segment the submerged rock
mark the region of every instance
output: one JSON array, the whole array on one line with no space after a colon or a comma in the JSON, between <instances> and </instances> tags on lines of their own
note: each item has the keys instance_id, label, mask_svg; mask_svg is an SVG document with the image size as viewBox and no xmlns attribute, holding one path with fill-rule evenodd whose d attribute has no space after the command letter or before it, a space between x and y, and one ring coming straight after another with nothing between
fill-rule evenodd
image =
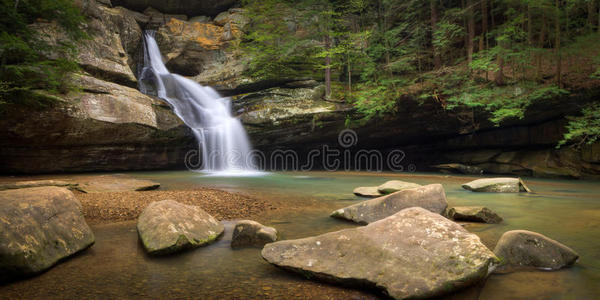
<instances>
[{"instance_id":1,"label":"submerged rock","mask_svg":"<svg viewBox=\"0 0 600 300\"><path fill-rule=\"evenodd\" d=\"M418 207L405 209L389 217L363 227L342 230L308 238L275 242L265 246L261 254L266 261L279 267L299 273L311 278L352 286L377 288L396 299L432 297L445 294L473 284L486 277L497 261L493 253L484 246L476 235L468 232L459 225L437 214Z\"/></svg>"},{"instance_id":2,"label":"submerged rock","mask_svg":"<svg viewBox=\"0 0 600 300\"><path fill-rule=\"evenodd\" d=\"M559 242L538 233L524 230L515 230L506 232L502 235L493 252L501 259L504 267L517 266L521 266L555 270L564 267L573 265L579 256L575 251Z\"/></svg>"},{"instance_id":3,"label":"submerged rock","mask_svg":"<svg viewBox=\"0 0 600 300\"><path fill-rule=\"evenodd\" d=\"M34 187L0 192L0 280L36 274L49 268L59 261L91 246L94 242L94 235L83 217L81 205L72 192L65 188L57 187Z\"/></svg>"},{"instance_id":4,"label":"submerged rock","mask_svg":"<svg viewBox=\"0 0 600 300\"><path fill-rule=\"evenodd\" d=\"M413 207L421 207L438 214L442 214L445 210L447 206L447 202L444 190L441 184L432 184L416 188L403 190L381 197L364 201L335 211L331 215L331 217L345 219L362 224L367 224L390 216L406 208Z\"/></svg>"},{"instance_id":5,"label":"submerged rock","mask_svg":"<svg viewBox=\"0 0 600 300\"><path fill-rule=\"evenodd\" d=\"M358 196L365 197L379 197L383 195L378 191L378 187L358 187L353 190L353 193Z\"/></svg>"},{"instance_id":6,"label":"submerged rock","mask_svg":"<svg viewBox=\"0 0 600 300\"><path fill-rule=\"evenodd\" d=\"M74 188L78 185L67 182L58 180L34 180L32 181L21 181L9 183L0 184L0 190L17 189L48 186L67 187L72 187Z\"/></svg>"},{"instance_id":7,"label":"submerged rock","mask_svg":"<svg viewBox=\"0 0 600 300\"><path fill-rule=\"evenodd\" d=\"M448 210L447 213L448 218L459 221L463 221L478 222L489 223L493 224L502 222L502 218L492 211L486 207L480 206L460 206L458 207L453 207Z\"/></svg>"},{"instance_id":8,"label":"submerged rock","mask_svg":"<svg viewBox=\"0 0 600 300\"><path fill-rule=\"evenodd\" d=\"M523 191L531 192L529 189L520 178L486 178L484 179L479 179L466 183L462 185L463 188L474 192L487 192L510 193L517 193Z\"/></svg>"},{"instance_id":9,"label":"submerged rock","mask_svg":"<svg viewBox=\"0 0 600 300\"><path fill-rule=\"evenodd\" d=\"M382 194L388 194L407 189L408 189L420 187L422 186L419 184L408 182L401 181L397 180L391 180L379 186L378 187L378 191Z\"/></svg>"},{"instance_id":10,"label":"submerged rock","mask_svg":"<svg viewBox=\"0 0 600 300\"><path fill-rule=\"evenodd\" d=\"M224 226L217 220L199 207L182 204L172 200L164 200L151 203L141 214L137 223L137 229L141 240L145 249L149 254L158 255L169 254L186 249L199 247L212 242L222 234L224 230Z\"/></svg>"},{"instance_id":11,"label":"submerged rock","mask_svg":"<svg viewBox=\"0 0 600 300\"><path fill-rule=\"evenodd\" d=\"M250 220L243 220L236 223L232 236L231 246L234 247L250 246L254 246L261 247L268 243L273 242L277 240L277 230L272 227L265 226L257 222Z\"/></svg>"}]
</instances>

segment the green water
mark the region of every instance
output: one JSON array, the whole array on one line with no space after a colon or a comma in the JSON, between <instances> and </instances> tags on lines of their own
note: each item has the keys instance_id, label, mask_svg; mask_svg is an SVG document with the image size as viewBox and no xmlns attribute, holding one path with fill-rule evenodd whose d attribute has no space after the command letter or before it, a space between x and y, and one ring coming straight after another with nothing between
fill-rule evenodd
<instances>
[{"instance_id":1,"label":"green water","mask_svg":"<svg viewBox=\"0 0 600 300\"><path fill-rule=\"evenodd\" d=\"M483 242L492 249L503 232L514 229L526 229L542 233L569 246L578 252L581 257L574 267L553 272L527 271L490 276L485 283L445 298L456 299L598 299L600 294L600 184L596 182L530 179L525 180L536 194L510 194L474 193L462 189L460 185L474 177L427 174L348 173L336 172L278 173L249 178L237 177L229 178L209 177L186 171L133 173L133 176L151 179L162 183L162 189L184 189L202 186L242 193L272 202L281 208L273 212L266 212L256 220L278 228L283 239L298 238L351 227L356 225L327 217L332 210L363 200L352 194L353 187L379 185L387 180L398 179L424 184L440 183L444 186L450 206L467 205L484 205L495 211L505 219L501 224L474 224L465 227L480 236ZM360 291L311 281L271 266L262 260L259 249L231 250L229 246L232 222L226 222L226 235L213 245L166 258L152 258L145 255L138 240L134 221L93 226L97 243L87 251L60 264L45 273L30 279L0 286L0 298L126 298L271 299L376 299L382 296L376 292Z\"/></svg>"}]
</instances>

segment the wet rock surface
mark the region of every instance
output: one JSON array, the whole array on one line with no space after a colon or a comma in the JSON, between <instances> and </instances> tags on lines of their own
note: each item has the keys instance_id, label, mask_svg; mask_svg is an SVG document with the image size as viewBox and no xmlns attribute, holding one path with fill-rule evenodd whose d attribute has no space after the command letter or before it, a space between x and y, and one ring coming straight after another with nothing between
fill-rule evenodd
<instances>
[{"instance_id":1,"label":"wet rock surface","mask_svg":"<svg viewBox=\"0 0 600 300\"><path fill-rule=\"evenodd\" d=\"M250 246L261 247L268 243L273 242L277 240L277 230L272 227L265 226L255 221L249 220L241 220L236 223L233 231L232 236L231 247L235 248L239 247Z\"/></svg>"},{"instance_id":2,"label":"wet rock surface","mask_svg":"<svg viewBox=\"0 0 600 300\"><path fill-rule=\"evenodd\" d=\"M508 193L517 193L525 190L521 185L520 178L487 178L483 179L479 179L466 183L462 185L463 188L474 192L485 192Z\"/></svg>"},{"instance_id":3,"label":"wet rock surface","mask_svg":"<svg viewBox=\"0 0 600 300\"><path fill-rule=\"evenodd\" d=\"M302 274L308 277L344 285L376 288L396 299L433 297L449 293L473 284L485 278L494 267L496 260L494 254L483 245L477 236L468 232L459 225L437 214L418 207L413 207L363 227L343 230L301 239L281 241L265 245L261 253L264 259L276 266Z\"/></svg>"},{"instance_id":4,"label":"wet rock surface","mask_svg":"<svg viewBox=\"0 0 600 300\"><path fill-rule=\"evenodd\" d=\"M419 184L408 182L397 180L392 180L387 182L377 187L378 191L382 194L390 194L402 190L420 187L422 186Z\"/></svg>"},{"instance_id":5,"label":"wet rock surface","mask_svg":"<svg viewBox=\"0 0 600 300\"><path fill-rule=\"evenodd\" d=\"M373 186L375 187L358 187L353 190L353 193L358 196L372 198L383 196L383 194L378 191L378 186Z\"/></svg>"},{"instance_id":6,"label":"wet rock surface","mask_svg":"<svg viewBox=\"0 0 600 300\"><path fill-rule=\"evenodd\" d=\"M438 214L443 214L447 206L447 202L444 189L441 184L432 184L416 188L403 190L381 197L364 201L335 211L331 215L331 217L344 219L361 224L367 224L390 216L406 208L415 207L421 207Z\"/></svg>"},{"instance_id":7,"label":"wet rock surface","mask_svg":"<svg viewBox=\"0 0 600 300\"><path fill-rule=\"evenodd\" d=\"M73 184L65 181L57 180L31 180L29 181L20 181L9 183L0 183L0 191L4 190L13 189L29 188L36 187L51 186L76 188L77 184Z\"/></svg>"},{"instance_id":8,"label":"wet rock surface","mask_svg":"<svg viewBox=\"0 0 600 300\"><path fill-rule=\"evenodd\" d=\"M479 206L459 206L448 209L446 214L448 218L458 221L480 222L493 224L500 223L503 219L494 212L487 207Z\"/></svg>"},{"instance_id":9,"label":"wet rock surface","mask_svg":"<svg viewBox=\"0 0 600 300\"><path fill-rule=\"evenodd\" d=\"M154 190L160 188L160 183L148 180L137 179L122 175L103 175L101 176L96 176L92 178L83 180L78 184L77 189L80 191L87 193L116 192L127 191L141 191Z\"/></svg>"},{"instance_id":10,"label":"wet rock surface","mask_svg":"<svg viewBox=\"0 0 600 300\"><path fill-rule=\"evenodd\" d=\"M154 202L147 206L138 218L137 227L138 233L146 252L152 255L163 255L178 252L183 250L202 246L211 243L223 233L224 227L220 222L200 208L196 206L182 204L172 200L165 200Z\"/></svg>"},{"instance_id":11,"label":"wet rock surface","mask_svg":"<svg viewBox=\"0 0 600 300\"><path fill-rule=\"evenodd\" d=\"M501 269L519 267L533 267L543 269L555 270L573 265L580 256L574 250L550 238L538 233L524 230L513 230L504 233L501 237L496 246L494 252L501 260L503 265Z\"/></svg>"},{"instance_id":12,"label":"wet rock surface","mask_svg":"<svg viewBox=\"0 0 600 300\"><path fill-rule=\"evenodd\" d=\"M37 274L51 267L60 261L91 246L95 240L94 235L83 217L81 205L72 192L65 188L57 187L37 187L4 191L0 192L0 281Z\"/></svg>"}]
</instances>

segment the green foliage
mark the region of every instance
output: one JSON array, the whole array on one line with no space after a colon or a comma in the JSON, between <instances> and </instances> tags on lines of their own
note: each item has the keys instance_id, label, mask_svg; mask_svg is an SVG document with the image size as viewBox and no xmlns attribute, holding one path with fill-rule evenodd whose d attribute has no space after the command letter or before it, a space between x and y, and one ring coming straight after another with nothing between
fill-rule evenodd
<instances>
[{"instance_id":1,"label":"green foliage","mask_svg":"<svg viewBox=\"0 0 600 300\"><path fill-rule=\"evenodd\" d=\"M592 144L600 138L600 102L595 102L585 106L582 110L582 115L577 117L572 117L567 126L568 132L564 134L563 138L558 144L557 148L569 142L576 142L577 147L585 143Z\"/></svg>"},{"instance_id":2,"label":"green foliage","mask_svg":"<svg viewBox=\"0 0 600 300\"><path fill-rule=\"evenodd\" d=\"M36 91L41 90L51 93L65 93L74 88L67 81L69 74L79 69L73 59L75 48L73 42L86 37L85 33L81 28L84 19L78 8L74 6L72 0L0 0L0 104L14 103L19 104L48 105L54 97L48 97ZM40 22L49 27L56 26L67 35L68 40L56 43L50 42L31 25L35 22Z\"/></svg>"}]
</instances>

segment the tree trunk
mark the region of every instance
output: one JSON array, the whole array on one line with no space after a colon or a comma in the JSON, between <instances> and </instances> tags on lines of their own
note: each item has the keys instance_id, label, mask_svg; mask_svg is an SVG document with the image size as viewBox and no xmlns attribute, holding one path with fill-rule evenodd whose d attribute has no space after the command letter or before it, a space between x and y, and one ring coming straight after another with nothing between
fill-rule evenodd
<instances>
[{"instance_id":1,"label":"tree trunk","mask_svg":"<svg viewBox=\"0 0 600 300\"><path fill-rule=\"evenodd\" d=\"M472 0L468 0L466 1L467 7L467 16L468 20L467 29L468 33L467 46L467 57L469 65L472 62L473 58L474 43L475 31L475 27L473 9L473 5Z\"/></svg>"},{"instance_id":2,"label":"tree trunk","mask_svg":"<svg viewBox=\"0 0 600 300\"><path fill-rule=\"evenodd\" d=\"M433 53L434 68L437 69L441 68L441 59L439 51L437 48L434 43L434 33L437 29L438 15L436 4L435 1L437 0L430 0L431 18L431 38Z\"/></svg>"},{"instance_id":3,"label":"tree trunk","mask_svg":"<svg viewBox=\"0 0 600 300\"><path fill-rule=\"evenodd\" d=\"M556 71L556 82L558 87L562 89L562 73L561 75L562 68L561 45L560 46L561 40L560 33L561 35L560 26L560 0L555 0L555 48L557 60Z\"/></svg>"},{"instance_id":4,"label":"tree trunk","mask_svg":"<svg viewBox=\"0 0 600 300\"><path fill-rule=\"evenodd\" d=\"M532 46L533 42L533 36L532 23L531 4L528 4L527 7L527 24L528 42L529 46Z\"/></svg>"},{"instance_id":5,"label":"tree trunk","mask_svg":"<svg viewBox=\"0 0 600 300\"><path fill-rule=\"evenodd\" d=\"M348 81L348 100L352 100L352 80L351 78L352 74L351 69L351 65L349 53L347 53L347 63Z\"/></svg>"},{"instance_id":6,"label":"tree trunk","mask_svg":"<svg viewBox=\"0 0 600 300\"><path fill-rule=\"evenodd\" d=\"M464 47L466 51L465 55L468 55L467 44L468 46L468 34L467 34L465 35L464 36ZM466 16L463 15L463 28L465 28L468 32L467 25L467 20ZM464 12L466 9L466 7L465 0L461 0L461 6Z\"/></svg>"},{"instance_id":7,"label":"tree trunk","mask_svg":"<svg viewBox=\"0 0 600 300\"><path fill-rule=\"evenodd\" d=\"M542 10L542 15L540 37L539 35L538 45L539 51L543 51L546 32L546 17L545 10ZM542 53L537 53L536 56L537 61L536 72L536 78L537 80L541 80L542 74Z\"/></svg>"},{"instance_id":8,"label":"tree trunk","mask_svg":"<svg viewBox=\"0 0 600 300\"><path fill-rule=\"evenodd\" d=\"M595 21L596 21L594 17L595 17L596 10L595 5L595 1L591 0L593 1L588 1L588 16L587 20L590 31L594 31L595 27Z\"/></svg>"},{"instance_id":9,"label":"tree trunk","mask_svg":"<svg viewBox=\"0 0 600 300\"><path fill-rule=\"evenodd\" d=\"M479 50L482 51L486 49L488 45L487 44L488 19L487 6L487 0L481 0L481 14L482 18L481 25L482 26L479 44Z\"/></svg>"},{"instance_id":10,"label":"tree trunk","mask_svg":"<svg viewBox=\"0 0 600 300\"><path fill-rule=\"evenodd\" d=\"M326 85L325 98L328 100L331 94L331 70L330 66L331 62L331 58L328 53L325 59L325 87ZM331 47L329 34L327 33L325 36L325 45L326 51L329 51Z\"/></svg>"}]
</instances>

